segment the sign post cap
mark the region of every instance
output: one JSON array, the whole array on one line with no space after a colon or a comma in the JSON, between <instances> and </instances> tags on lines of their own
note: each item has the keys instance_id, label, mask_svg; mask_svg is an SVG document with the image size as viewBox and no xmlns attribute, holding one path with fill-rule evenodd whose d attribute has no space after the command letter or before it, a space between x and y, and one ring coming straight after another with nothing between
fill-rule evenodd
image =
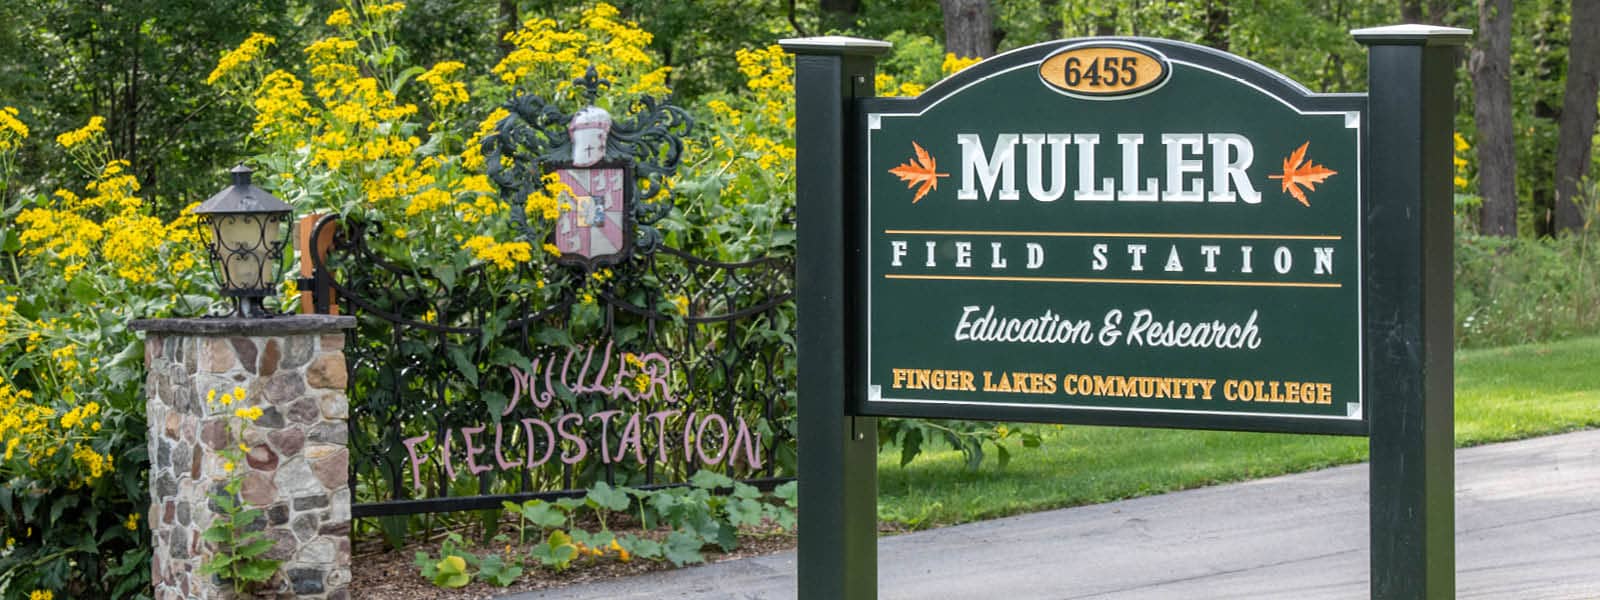
<instances>
[{"instance_id":1,"label":"sign post cap","mask_svg":"<svg viewBox=\"0 0 1600 600\"><path fill-rule=\"evenodd\" d=\"M1365 45L1413 45L1436 46L1463 46L1473 34L1473 30L1469 29L1421 24L1402 24L1396 25L1356 29L1349 32L1357 41Z\"/></svg>"},{"instance_id":2,"label":"sign post cap","mask_svg":"<svg viewBox=\"0 0 1600 600\"><path fill-rule=\"evenodd\" d=\"M814 37L779 39L779 45L785 50L794 54L831 55L854 55L877 56L885 53L892 48L892 43L884 41L846 36L818 36Z\"/></svg>"}]
</instances>

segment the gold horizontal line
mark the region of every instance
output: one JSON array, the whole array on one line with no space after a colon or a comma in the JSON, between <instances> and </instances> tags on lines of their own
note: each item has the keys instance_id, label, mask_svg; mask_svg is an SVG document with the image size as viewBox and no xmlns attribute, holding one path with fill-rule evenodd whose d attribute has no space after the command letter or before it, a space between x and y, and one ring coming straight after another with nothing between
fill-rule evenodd
<instances>
[{"instance_id":1,"label":"gold horizontal line","mask_svg":"<svg viewBox=\"0 0 1600 600\"><path fill-rule=\"evenodd\" d=\"M913 234L928 235L1020 236L1033 237L1091 237L1136 238L1207 239L1254 239L1277 240L1312 240L1335 241L1343 238L1339 235L1237 234L1161 233L1110 232L1016 231L933 230L932 230L885 229L883 233L891 235Z\"/></svg>"},{"instance_id":2,"label":"gold horizontal line","mask_svg":"<svg viewBox=\"0 0 1600 600\"><path fill-rule=\"evenodd\" d=\"M948 275L885 274L885 279L928 280L1029 282L1058 283L1090 283L1113 284L1222 286L1251 287L1326 288L1339 288L1343 285L1338 283L1243 281L1177 280L1095 278L1073 277Z\"/></svg>"}]
</instances>

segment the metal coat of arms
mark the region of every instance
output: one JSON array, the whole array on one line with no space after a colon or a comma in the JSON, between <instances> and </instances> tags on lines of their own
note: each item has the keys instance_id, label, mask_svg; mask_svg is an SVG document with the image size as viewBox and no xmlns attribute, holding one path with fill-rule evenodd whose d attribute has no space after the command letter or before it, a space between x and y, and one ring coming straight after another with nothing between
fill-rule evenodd
<instances>
[{"instance_id":1,"label":"metal coat of arms","mask_svg":"<svg viewBox=\"0 0 1600 600\"><path fill-rule=\"evenodd\" d=\"M556 261L590 270L627 261L636 251L652 253L662 241L654 224L671 212L670 202L651 202L664 190L664 179L674 173L682 155L681 135L686 135L692 123L683 109L646 97L634 103L640 110L625 121L614 122L610 113L595 104L601 87L609 88L610 82L597 76L593 67L577 81L589 105L569 116L534 95L522 95L507 104L512 114L498 124L496 134L483 141L488 173L512 207L512 222L531 243L551 243L561 252ZM548 233L530 224L525 206L529 194L543 184L543 176L554 173L565 188L558 200L559 213Z\"/></svg>"}]
</instances>

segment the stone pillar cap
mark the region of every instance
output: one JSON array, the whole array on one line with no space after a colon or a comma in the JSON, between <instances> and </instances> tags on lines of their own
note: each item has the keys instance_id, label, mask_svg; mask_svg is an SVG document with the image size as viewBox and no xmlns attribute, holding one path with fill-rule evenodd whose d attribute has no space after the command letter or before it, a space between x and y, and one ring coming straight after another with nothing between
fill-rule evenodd
<instances>
[{"instance_id":1,"label":"stone pillar cap","mask_svg":"<svg viewBox=\"0 0 1600 600\"><path fill-rule=\"evenodd\" d=\"M309 314L305 315L288 315L269 318L195 318L139 319L130 321L129 328L147 333L207 336L282 336L289 335L334 333L355 327L356 323L354 316Z\"/></svg>"}]
</instances>

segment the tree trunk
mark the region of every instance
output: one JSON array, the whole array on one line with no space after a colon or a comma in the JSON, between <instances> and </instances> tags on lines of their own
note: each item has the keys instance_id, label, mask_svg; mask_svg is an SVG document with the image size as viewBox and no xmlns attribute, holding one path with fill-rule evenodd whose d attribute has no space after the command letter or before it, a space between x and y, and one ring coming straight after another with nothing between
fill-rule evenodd
<instances>
[{"instance_id":1,"label":"tree trunk","mask_svg":"<svg viewBox=\"0 0 1600 600\"><path fill-rule=\"evenodd\" d=\"M500 26L499 31L500 37L497 44L503 58L515 50L515 45L506 37L520 28L520 17L516 0L500 0L498 6Z\"/></svg>"},{"instance_id":2,"label":"tree trunk","mask_svg":"<svg viewBox=\"0 0 1600 600\"><path fill-rule=\"evenodd\" d=\"M1401 0L1400 6L1403 23L1424 23L1436 25L1443 25L1450 9L1450 0Z\"/></svg>"},{"instance_id":3,"label":"tree trunk","mask_svg":"<svg viewBox=\"0 0 1600 600\"><path fill-rule=\"evenodd\" d=\"M821 8L824 19L824 27L839 30L853 28L860 11L860 0L821 0Z\"/></svg>"},{"instance_id":4,"label":"tree trunk","mask_svg":"<svg viewBox=\"0 0 1600 600\"><path fill-rule=\"evenodd\" d=\"M1046 18L1045 31L1047 40L1054 40L1063 38L1064 26L1061 0L1045 0L1041 2L1041 8L1046 14Z\"/></svg>"},{"instance_id":5,"label":"tree trunk","mask_svg":"<svg viewBox=\"0 0 1600 600\"><path fill-rule=\"evenodd\" d=\"M993 13L988 0L940 0L943 16L946 51L961 57L981 57L986 58L993 55L995 49Z\"/></svg>"},{"instance_id":6,"label":"tree trunk","mask_svg":"<svg viewBox=\"0 0 1600 600\"><path fill-rule=\"evenodd\" d=\"M1597 116L1597 96L1600 92L1600 38L1595 32L1600 30L1600 0L1573 0L1571 10L1571 39L1569 48L1563 107L1558 118L1558 137L1556 153L1555 177L1556 189L1554 225L1557 232L1569 232L1583 228L1587 217L1575 202L1580 198L1579 182L1585 176L1591 161L1592 146Z\"/></svg>"},{"instance_id":7,"label":"tree trunk","mask_svg":"<svg viewBox=\"0 0 1600 600\"><path fill-rule=\"evenodd\" d=\"M1512 123L1510 77L1510 41L1512 8L1510 0L1478 0L1479 22L1478 36L1469 60L1475 95L1476 146L1479 165L1479 190L1483 200L1480 218L1480 231L1486 235L1515 236L1517 227L1516 165Z\"/></svg>"},{"instance_id":8,"label":"tree trunk","mask_svg":"<svg viewBox=\"0 0 1600 600\"><path fill-rule=\"evenodd\" d=\"M1231 22L1231 14L1226 0L1209 0L1206 4L1204 10L1204 22L1205 30L1202 34L1201 43L1209 47L1225 52L1230 50L1229 35L1229 29Z\"/></svg>"},{"instance_id":9,"label":"tree trunk","mask_svg":"<svg viewBox=\"0 0 1600 600\"><path fill-rule=\"evenodd\" d=\"M1407 23L1418 23L1422 22L1422 0L1401 0L1400 5L1402 22Z\"/></svg>"}]
</instances>

